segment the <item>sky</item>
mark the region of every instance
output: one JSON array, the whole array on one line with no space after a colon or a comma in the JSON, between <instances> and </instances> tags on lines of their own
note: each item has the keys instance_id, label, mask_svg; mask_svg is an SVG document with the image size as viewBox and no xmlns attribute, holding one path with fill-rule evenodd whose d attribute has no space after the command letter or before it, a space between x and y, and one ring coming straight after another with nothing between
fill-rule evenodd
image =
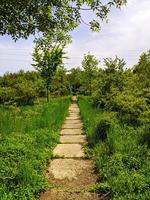
<instances>
[{"instance_id":1,"label":"sky","mask_svg":"<svg viewBox=\"0 0 150 200\"><path fill-rule=\"evenodd\" d=\"M128 4L120 10L114 8L111 11L108 18L109 19L108 23L102 23L101 31L97 33L91 31L87 25L82 24L76 29L71 33L73 41L66 49L67 55L70 59L65 60L65 66L69 69L73 67L81 66L81 62L83 59L84 54L89 52L94 55L100 60L102 66L103 59L109 57L114 58L116 55L120 58L124 58L126 62L126 67L129 68L133 67L138 61L140 54L150 49L150 25L149 27L150 19L150 0L144 0L141 1L137 0L128 0ZM21 69L28 70L33 70L31 65L32 61L32 55L34 47L34 42L33 44L34 37L30 37L30 38L26 40L20 39L15 43L10 37L6 36L0 36L0 76L7 72L15 72ZM83 20L88 23L92 16L91 12L83 11L82 16Z\"/></svg>"}]
</instances>

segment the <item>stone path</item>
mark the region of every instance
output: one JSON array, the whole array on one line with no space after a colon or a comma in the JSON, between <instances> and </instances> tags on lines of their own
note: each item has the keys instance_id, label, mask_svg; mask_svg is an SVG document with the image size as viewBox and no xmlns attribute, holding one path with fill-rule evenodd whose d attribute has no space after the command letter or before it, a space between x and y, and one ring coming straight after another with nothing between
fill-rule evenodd
<instances>
[{"instance_id":1,"label":"stone path","mask_svg":"<svg viewBox=\"0 0 150 200\"><path fill-rule=\"evenodd\" d=\"M73 97L73 101L69 108L69 117L67 117L65 122L61 130L60 135L60 144L58 144L54 150L54 159L50 163L50 165L47 171L47 175L50 182L53 186L50 190L42 194L41 195L40 200L100 200L97 194L88 192L90 188L96 181L96 175L94 174L92 162L91 160L86 160L85 157L83 146L86 142L86 137L83 131L83 124L80 118L80 111L77 102L76 97Z\"/></svg>"}]
</instances>

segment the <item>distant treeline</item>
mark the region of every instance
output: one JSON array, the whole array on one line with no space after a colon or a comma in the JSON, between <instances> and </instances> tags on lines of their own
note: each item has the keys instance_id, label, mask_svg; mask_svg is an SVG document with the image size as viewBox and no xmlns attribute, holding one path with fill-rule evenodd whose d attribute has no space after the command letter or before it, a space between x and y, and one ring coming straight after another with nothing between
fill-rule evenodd
<instances>
[{"instance_id":1,"label":"distant treeline","mask_svg":"<svg viewBox=\"0 0 150 200\"><path fill-rule=\"evenodd\" d=\"M68 71L63 67L58 67L54 75L53 75L49 90L51 96L63 96L73 94L79 94L88 95L92 96L92 100L94 105L112 110L116 110L120 109L122 113L127 112L132 113L136 117L140 111L144 111L150 102L150 51L146 52L148 53L143 53L140 57L138 64L133 67L129 69L125 69L125 61L117 57L114 59L109 58L105 59L103 66L100 66L99 61L94 55L89 54L85 55L82 64L82 68L73 68ZM8 73L1 77L0 78L0 103L2 104L33 105L37 97L46 97L45 81L44 81L39 72L34 71L30 72L25 72L21 70L17 73ZM130 106L126 106L127 101Z\"/></svg>"}]
</instances>

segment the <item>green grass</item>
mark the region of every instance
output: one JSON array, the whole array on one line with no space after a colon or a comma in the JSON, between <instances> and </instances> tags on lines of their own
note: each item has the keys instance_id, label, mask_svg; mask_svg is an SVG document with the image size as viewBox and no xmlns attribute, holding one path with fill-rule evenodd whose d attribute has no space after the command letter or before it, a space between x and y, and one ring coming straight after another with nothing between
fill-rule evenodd
<instances>
[{"instance_id":1,"label":"green grass","mask_svg":"<svg viewBox=\"0 0 150 200\"><path fill-rule=\"evenodd\" d=\"M118 200L149 200L150 198L150 151L146 143L140 143L142 131L142 127L135 128L135 127L125 125L121 123L117 117L117 114L113 112L108 112L96 109L91 106L90 99L89 97L81 97L80 95L78 103L81 110L81 114L84 124L85 129L88 137L90 150L94 153L96 158L95 163L96 168L99 179L99 183L93 188L107 199ZM104 140L102 136L104 132L106 136Z\"/></svg>"},{"instance_id":2,"label":"green grass","mask_svg":"<svg viewBox=\"0 0 150 200\"><path fill-rule=\"evenodd\" d=\"M32 106L20 107L0 107L0 200L33 200L38 199L40 192L45 190L48 186L48 182L43 174L48 164L49 159L51 159L53 155L52 152L54 147L59 139L59 130L67 114L68 107L70 103L70 98L69 97L65 98L53 99L48 103Z\"/></svg>"}]
</instances>

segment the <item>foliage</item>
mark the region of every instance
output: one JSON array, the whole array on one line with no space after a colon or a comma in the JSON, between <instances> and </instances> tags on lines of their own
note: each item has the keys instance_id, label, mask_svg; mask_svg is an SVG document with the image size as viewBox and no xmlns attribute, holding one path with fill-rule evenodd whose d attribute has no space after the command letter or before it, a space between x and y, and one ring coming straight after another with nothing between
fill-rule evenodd
<instances>
[{"instance_id":1,"label":"foliage","mask_svg":"<svg viewBox=\"0 0 150 200\"><path fill-rule=\"evenodd\" d=\"M53 77L52 76L52 81L50 86L50 90L53 95L58 96L62 96L69 95L71 92L70 84L66 73L67 72L66 70L63 66L59 66L56 71Z\"/></svg>"},{"instance_id":2,"label":"foliage","mask_svg":"<svg viewBox=\"0 0 150 200\"><path fill-rule=\"evenodd\" d=\"M104 59L105 68L101 70L97 77L93 81L95 86L91 97L79 97L79 104L81 111L81 115L83 119L90 146L95 153L96 161L95 163L100 182L93 188L107 199L120 200L135 199L149 199L150 184L150 170L148 169L149 163L150 153L149 149L150 145L150 115L149 92L150 83L149 70L150 63L149 60L149 52L142 54L138 63L132 70L125 69L125 64L124 60L118 58L112 59Z\"/></svg>"},{"instance_id":3,"label":"foliage","mask_svg":"<svg viewBox=\"0 0 150 200\"><path fill-rule=\"evenodd\" d=\"M93 81L96 77L98 72L98 66L99 62L97 58L95 56L88 53L87 55L84 55L84 58L82 62L83 73L84 77L82 79L82 91L84 87L85 95L91 95L92 91L92 79Z\"/></svg>"},{"instance_id":4,"label":"foliage","mask_svg":"<svg viewBox=\"0 0 150 200\"><path fill-rule=\"evenodd\" d=\"M149 82L150 78L150 50L148 51L147 52L142 54L140 57L138 64L134 66L133 71L134 73L138 75L140 80L142 83L144 87L150 87L150 80Z\"/></svg>"},{"instance_id":5,"label":"foliage","mask_svg":"<svg viewBox=\"0 0 150 200\"><path fill-rule=\"evenodd\" d=\"M82 10L91 10L91 12L95 13L96 17L95 18L102 20L106 19L111 7L114 6L119 8L126 3L126 0L118 0L108 1L108 3L104 3L101 1L93 0L89 1L87 0L83 1L79 0L76 1L72 0L65 0L61 1L55 0L51 1L43 0L39 0L35 1L31 0L22 1L22 0L17 1L11 0L2 0L0 3L0 14L1 12L0 21L0 34L2 35L6 34L11 35L13 39L17 39L21 37L26 38L31 34L50 32L55 35L59 30L68 31L73 29L82 22L81 14ZM99 23L96 19L90 22L91 30L99 30Z\"/></svg>"},{"instance_id":6,"label":"foliage","mask_svg":"<svg viewBox=\"0 0 150 200\"><path fill-rule=\"evenodd\" d=\"M45 190L48 186L48 182L43 174L43 170L45 170L48 160L52 158L52 151L54 146L58 141L58 131L62 124L65 118L70 101L70 98L61 98L52 100L47 104L39 105L35 106L21 107L10 106L6 107L0 107L0 172L0 196L2 200L10 199L10 200L33 199L37 199L40 193Z\"/></svg>"},{"instance_id":7,"label":"foliage","mask_svg":"<svg viewBox=\"0 0 150 200\"><path fill-rule=\"evenodd\" d=\"M125 125L118 120L117 113L113 113L109 111L105 111L94 108L87 97L83 97L79 96L79 104L81 111L81 115L84 122L85 129L90 143L92 142L92 146L91 146L95 153L96 161L95 163L100 182L94 187L94 190L105 196L106 199L120 200L133 199L149 199L150 183L150 172L149 168L150 160L150 152L148 148L149 130L148 126L144 128L141 127L135 128ZM96 128L101 120L107 118L111 124L111 128L107 129L107 138L104 140L94 141L93 138L97 136Z\"/></svg>"},{"instance_id":8,"label":"foliage","mask_svg":"<svg viewBox=\"0 0 150 200\"><path fill-rule=\"evenodd\" d=\"M141 123L141 119L142 113L143 113L149 110L149 93L147 88L146 90L143 83L141 79L142 86L138 84L139 80L139 77L130 70L124 70L125 63L124 60L122 60L116 57L115 60L109 59L105 59L105 63L106 67L102 72L101 70L101 75L99 80L96 84L95 89L92 95L92 101L95 106L102 109L117 112L119 117L121 121L127 124L134 125L138 125Z\"/></svg>"},{"instance_id":9,"label":"foliage","mask_svg":"<svg viewBox=\"0 0 150 200\"><path fill-rule=\"evenodd\" d=\"M82 84L83 73L81 69L79 67L77 68L72 68L68 74L68 79L70 86L70 88L73 94L75 94L80 93Z\"/></svg>"},{"instance_id":10,"label":"foliage","mask_svg":"<svg viewBox=\"0 0 150 200\"><path fill-rule=\"evenodd\" d=\"M111 103L111 107L113 111L114 110L118 112L118 115L121 121L129 125L139 125L141 123L140 118L143 112L149 109L148 108L146 101L144 97L137 97L133 95L128 94L125 92L123 92L119 94L109 103Z\"/></svg>"},{"instance_id":11,"label":"foliage","mask_svg":"<svg viewBox=\"0 0 150 200\"><path fill-rule=\"evenodd\" d=\"M63 48L65 47L57 45L54 44L54 45L50 50L47 46L43 48L43 46L39 46L37 45L33 54L33 60L35 63L36 64L32 64L35 68L41 75L45 82L46 91L47 95L47 101L49 101L49 90L52 79L52 78L54 74L57 69L57 67L63 64L63 54L64 56ZM50 42L52 41L47 41Z\"/></svg>"},{"instance_id":12,"label":"foliage","mask_svg":"<svg viewBox=\"0 0 150 200\"><path fill-rule=\"evenodd\" d=\"M15 94L16 90L11 88L12 87L0 87L0 103L2 104L6 104L4 103L9 102L15 99Z\"/></svg>"},{"instance_id":13,"label":"foliage","mask_svg":"<svg viewBox=\"0 0 150 200\"><path fill-rule=\"evenodd\" d=\"M42 88L43 82L40 77L38 73L34 72L28 72L20 71L17 73L10 73L6 74L2 77L0 77L0 104L7 104L26 105L31 105L33 104L35 99L43 93Z\"/></svg>"},{"instance_id":14,"label":"foliage","mask_svg":"<svg viewBox=\"0 0 150 200\"><path fill-rule=\"evenodd\" d=\"M95 135L98 141L101 140L102 141L106 140L108 136L108 132L111 127L111 122L106 119L101 119L98 123L95 129Z\"/></svg>"},{"instance_id":15,"label":"foliage","mask_svg":"<svg viewBox=\"0 0 150 200\"><path fill-rule=\"evenodd\" d=\"M95 91L93 93L93 104L97 106L103 108L111 106L109 104L112 98L116 96L116 94L120 91L122 91L123 85L123 81L122 77L123 71L123 66L125 65L124 60L122 60L116 57L114 60L110 59L105 59L105 63L106 67L101 74L101 78L100 79L97 83Z\"/></svg>"},{"instance_id":16,"label":"foliage","mask_svg":"<svg viewBox=\"0 0 150 200\"><path fill-rule=\"evenodd\" d=\"M142 128L141 133L139 140L140 144L145 144L149 147L147 148L150 148L150 123L148 124L144 124Z\"/></svg>"}]
</instances>

